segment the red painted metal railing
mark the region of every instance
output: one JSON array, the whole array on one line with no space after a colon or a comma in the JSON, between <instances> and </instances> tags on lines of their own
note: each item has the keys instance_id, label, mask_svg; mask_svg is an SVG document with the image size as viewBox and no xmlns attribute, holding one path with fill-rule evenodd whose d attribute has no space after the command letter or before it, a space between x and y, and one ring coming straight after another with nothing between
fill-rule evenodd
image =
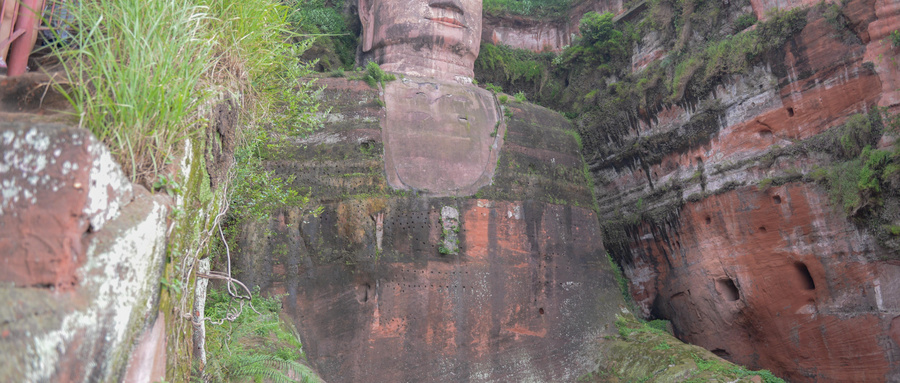
<instances>
[{"instance_id":1,"label":"red painted metal railing","mask_svg":"<svg viewBox=\"0 0 900 383\"><path fill-rule=\"evenodd\" d=\"M65 0L0 0L0 68L7 67L7 76L15 76L23 74L27 69L28 58L31 54L38 37L39 31L52 29L48 26L55 25L53 19L65 5Z\"/></svg>"}]
</instances>

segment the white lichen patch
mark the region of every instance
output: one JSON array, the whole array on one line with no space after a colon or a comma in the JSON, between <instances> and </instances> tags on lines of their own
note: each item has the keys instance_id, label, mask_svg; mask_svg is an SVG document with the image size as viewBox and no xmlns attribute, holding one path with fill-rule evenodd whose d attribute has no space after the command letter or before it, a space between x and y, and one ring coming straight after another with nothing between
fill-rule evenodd
<instances>
[{"instance_id":1,"label":"white lichen patch","mask_svg":"<svg viewBox=\"0 0 900 383\"><path fill-rule=\"evenodd\" d=\"M73 130L63 125L49 125L27 126L16 123L0 125L0 154L0 214L18 215L22 207L16 204L41 204L42 200L59 198L58 193L72 191L75 187L77 172L84 166L90 166L89 192L88 199L83 211L95 230L99 230L104 223L116 217L122 205L130 201L132 194L131 185L109 151L88 132L83 130ZM87 158L89 162L80 164L72 160Z\"/></svg>"},{"instance_id":2,"label":"white lichen patch","mask_svg":"<svg viewBox=\"0 0 900 383\"><path fill-rule=\"evenodd\" d=\"M106 361L102 376L111 377L127 358L128 349L137 335L135 327L140 325L159 288L160 266L165 253L165 227L166 207L154 200L149 210L141 220L124 228L118 228L113 225L114 235L96 237L87 250L87 262L78 270L83 279L79 294L92 299L88 306L65 316L59 329L42 334L36 334L31 345L26 351L28 363L24 366L26 381L48 381L53 375L63 355L79 352L98 352L98 360ZM95 367L93 361L87 360L86 372ZM72 343L77 336L80 341L77 345ZM74 346L78 349L67 349Z\"/></svg>"},{"instance_id":3,"label":"white lichen patch","mask_svg":"<svg viewBox=\"0 0 900 383\"><path fill-rule=\"evenodd\" d=\"M133 190L131 184L104 144L97 142L92 142L89 147L93 160L89 176L88 200L83 211L90 219L91 226L95 231L101 229L105 223L117 216L123 206L131 201Z\"/></svg>"},{"instance_id":4,"label":"white lichen patch","mask_svg":"<svg viewBox=\"0 0 900 383\"><path fill-rule=\"evenodd\" d=\"M32 204L39 202L35 196L39 194L37 189L57 187L66 180L54 179L46 174L48 166L56 163L56 153L61 145L71 145L58 139L54 140L44 130L33 127L24 130L18 125L4 125L0 134L0 151L2 155L0 162L0 204L0 214L16 213L12 206L21 202Z\"/></svg>"}]
</instances>

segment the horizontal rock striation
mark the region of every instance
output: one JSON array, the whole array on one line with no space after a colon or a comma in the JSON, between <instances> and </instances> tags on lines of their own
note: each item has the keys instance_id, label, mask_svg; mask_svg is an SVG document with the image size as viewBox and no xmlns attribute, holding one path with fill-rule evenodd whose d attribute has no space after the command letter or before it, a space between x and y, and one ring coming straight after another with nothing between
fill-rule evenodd
<instances>
[{"instance_id":1,"label":"horizontal rock striation","mask_svg":"<svg viewBox=\"0 0 900 383\"><path fill-rule=\"evenodd\" d=\"M748 72L727 77L711 93L696 100L661 107L652 117L625 122L627 134L612 141L610 132L582 122L586 159L599 187L598 200L606 247L621 262L629 278L632 292L644 315L671 319L679 338L702 346L731 361L757 368L767 368L793 382L867 382L900 380L899 296L895 288L900 265L895 254L857 221L851 221L812 174L841 160L834 139L852 114L867 113L878 106L896 109L896 48L888 47L887 30L897 28L898 7L885 1L850 1L840 9L849 22L842 32L813 11L802 31ZM805 5L800 3L751 2L758 16L775 7ZM641 54L650 62L666 53L647 51Z\"/></svg>"},{"instance_id":2,"label":"horizontal rock striation","mask_svg":"<svg viewBox=\"0 0 900 383\"><path fill-rule=\"evenodd\" d=\"M323 101L334 108L323 130L272 155L265 165L281 174L296 174L295 187L306 187L321 212L313 216L298 208L284 210L267 223L246 223L240 232L238 266L242 279L270 294L284 294L285 311L299 331L310 361L326 381L525 381L572 381L595 368L598 341L616 331L611 325L623 302L605 256L595 213L589 209L591 198L582 170L578 147L565 118L539 107L517 102L508 107L513 114L492 185L483 188L475 198L433 197L389 189L384 176L379 119L383 116L376 92L357 80L322 79L325 88Z\"/></svg>"}]
</instances>

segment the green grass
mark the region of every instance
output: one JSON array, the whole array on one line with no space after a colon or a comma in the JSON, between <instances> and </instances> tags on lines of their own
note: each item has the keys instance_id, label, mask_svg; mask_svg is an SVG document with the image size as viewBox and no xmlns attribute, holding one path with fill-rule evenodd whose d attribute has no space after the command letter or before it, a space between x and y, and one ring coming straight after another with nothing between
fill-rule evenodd
<instances>
[{"instance_id":1,"label":"green grass","mask_svg":"<svg viewBox=\"0 0 900 383\"><path fill-rule=\"evenodd\" d=\"M69 83L59 87L72 105L80 126L87 128L108 145L133 180L150 180L174 154L179 142L199 130L191 128L198 109L206 95L201 86L201 80L214 64L212 38L205 27L210 17L205 8L192 2L175 0L146 1L140 0L90 1L67 4L73 19L72 25L77 31L71 44L56 51L61 60Z\"/></svg>"},{"instance_id":2,"label":"green grass","mask_svg":"<svg viewBox=\"0 0 900 383\"><path fill-rule=\"evenodd\" d=\"M274 122L285 131L304 132L316 124L316 102L308 84L298 84L297 79L309 70L295 58L312 42L292 43L287 17L288 9L275 0L163 0L157 1L123 0L98 2L79 2L69 5L75 37L71 45L58 47L55 53L62 61L67 80L57 85L72 106L79 125L88 129L108 145L131 179L149 186L164 169L165 164L177 155L185 139L199 136L205 125L203 106L211 96L225 89L233 89L242 95L242 111L251 115L247 120Z\"/></svg>"}]
</instances>

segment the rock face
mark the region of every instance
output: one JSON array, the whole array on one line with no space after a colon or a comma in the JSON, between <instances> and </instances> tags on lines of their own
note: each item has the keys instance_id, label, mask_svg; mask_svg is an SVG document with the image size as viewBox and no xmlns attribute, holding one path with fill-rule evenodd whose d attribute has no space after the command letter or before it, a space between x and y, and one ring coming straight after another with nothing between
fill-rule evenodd
<instances>
[{"instance_id":1,"label":"rock face","mask_svg":"<svg viewBox=\"0 0 900 383\"><path fill-rule=\"evenodd\" d=\"M607 222L604 234L608 250L622 262L631 283L631 290L644 315L671 319L679 338L700 345L731 361L757 368L766 368L792 382L867 382L900 380L900 359L898 266L895 253L881 246L870 231L851 221L811 174L837 160L814 147L855 113L865 113L877 105L897 109L896 50L884 40L887 29L897 29L898 5L879 1L850 1L842 9L849 22L848 33L842 36L823 17L814 17L767 64L733 77L696 102L663 107L652 121L636 121L623 146L613 146L605 132L585 126L585 155L599 185L600 220ZM637 155L628 146L631 142L663 140L652 157ZM771 7L804 5L799 2L753 2L753 11L762 16ZM651 61L665 54L642 52ZM693 136L688 145L678 141Z\"/></svg>"},{"instance_id":2,"label":"rock face","mask_svg":"<svg viewBox=\"0 0 900 383\"><path fill-rule=\"evenodd\" d=\"M296 175L293 187L310 191L310 206L285 208L266 222L243 222L238 230L235 260L241 281L260 286L263 294L283 294L284 311L300 334L310 363L326 381L442 382L447 381L497 382L598 381L649 379L659 382L727 377L729 381L751 382L752 376L715 373L699 367L699 362L721 364L723 372L736 368L707 351L677 341L667 333L637 323L626 307L604 250L597 217L593 211L577 142L569 121L554 112L529 104L515 102L503 107L511 114L492 184L479 189L474 197L442 197L391 189L385 177L382 135L385 112L377 92L359 81L319 79L324 88L322 101L333 109L322 131L269 154L264 164L279 175Z\"/></svg>"},{"instance_id":3,"label":"rock face","mask_svg":"<svg viewBox=\"0 0 900 383\"><path fill-rule=\"evenodd\" d=\"M577 21L572 29L570 23L562 21L552 21L534 20L523 18L511 18L486 15L482 33L482 41L496 45L506 45L517 48L530 50L535 52L550 51L558 52L571 43L571 33L577 32Z\"/></svg>"},{"instance_id":4,"label":"rock face","mask_svg":"<svg viewBox=\"0 0 900 383\"><path fill-rule=\"evenodd\" d=\"M552 112L525 104L511 105L513 116L507 136L506 150L500 159L494 184L483 189L483 198L443 198L392 191L385 185L378 120L369 118L384 112L372 102L378 95L357 82L328 79L325 100L336 109L324 131L306 141L307 146L287 149L268 165L282 173L298 174L298 184L310 186L323 211L315 217L290 209L265 225L253 224L243 230L239 268L245 281L263 286L263 291L288 294L284 299L285 310L299 330L309 359L325 380L337 382L370 379L380 381L570 381L595 368L596 347L602 336L615 333L611 325L623 302L606 260L595 214L588 208L591 198L578 164L581 160L573 137L565 132L569 122ZM454 236L459 239L449 246L443 240ZM369 100L361 107L351 99Z\"/></svg>"},{"instance_id":5,"label":"rock face","mask_svg":"<svg viewBox=\"0 0 900 383\"><path fill-rule=\"evenodd\" d=\"M0 293L4 308L0 314L1 329L0 350L6 356L0 367L0 381L116 381L123 375L132 347L143 327L151 323L157 312L153 307L158 296L160 270L164 260L167 202L139 187L132 187L106 148L87 131L51 123L22 121L0 123L0 183L2 190L0 221L0 257L4 265Z\"/></svg>"}]
</instances>

